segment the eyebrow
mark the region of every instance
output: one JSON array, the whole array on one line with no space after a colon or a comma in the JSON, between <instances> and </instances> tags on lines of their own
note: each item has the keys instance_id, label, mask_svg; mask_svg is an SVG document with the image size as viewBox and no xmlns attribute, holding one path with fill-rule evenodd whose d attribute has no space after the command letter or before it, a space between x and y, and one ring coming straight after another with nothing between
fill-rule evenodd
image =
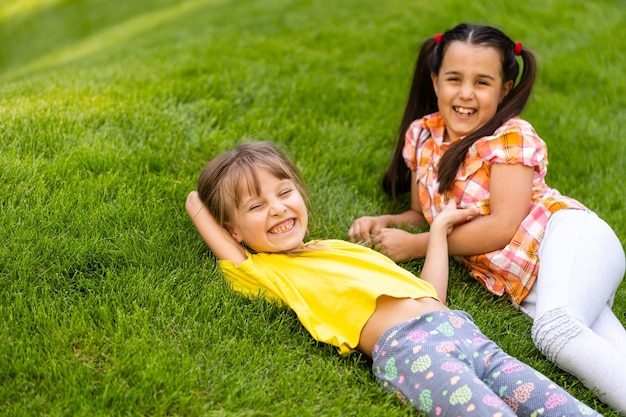
<instances>
[{"instance_id":1,"label":"eyebrow","mask_svg":"<svg viewBox=\"0 0 626 417\"><path fill-rule=\"evenodd\" d=\"M240 207L244 207L252 201L258 199L261 195L261 194L252 189L248 186L248 193L245 199L242 197L240 200ZM290 178L286 178L278 181L277 188L285 187L283 186L287 185L284 183L289 183L294 184L294 188L296 188L295 185L294 181Z\"/></svg>"},{"instance_id":2,"label":"eyebrow","mask_svg":"<svg viewBox=\"0 0 626 417\"><path fill-rule=\"evenodd\" d=\"M488 74L479 74L478 77L481 78L487 78L495 81L497 79L493 76ZM458 71L448 71L443 74L444 75L462 75L462 73Z\"/></svg>"}]
</instances>

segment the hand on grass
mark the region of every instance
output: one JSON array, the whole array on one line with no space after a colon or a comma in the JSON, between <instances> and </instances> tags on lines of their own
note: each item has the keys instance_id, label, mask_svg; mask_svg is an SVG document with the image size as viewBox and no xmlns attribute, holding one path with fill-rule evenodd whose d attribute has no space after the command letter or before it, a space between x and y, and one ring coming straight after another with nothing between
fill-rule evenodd
<instances>
[{"instance_id":1,"label":"hand on grass","mask_svg":"<svg viewBox=\"0 0 626 417\"><path fill-rule=\"evenodd\" d=\"M348 232L348 240L355 242L362 242L365 244L371 244L372 237L380 233L380 231L388 226L388 222L381 216L363 216L356 219L353 223Z\"/></svg>"},{"instance_id":2,"label":"hand on grass","mask_svg":"<svg viewBox=\"0 0 626 417\"><path fill-rule=\"evenodd\" d=\"M403 262L415 257L414 253L415 247L418 243L420 234L412 233L401 229L393 228L383 228L376 234L371 236L370 244L372 248L384 254L396 262Z\"/></svg>"}]
</instances>

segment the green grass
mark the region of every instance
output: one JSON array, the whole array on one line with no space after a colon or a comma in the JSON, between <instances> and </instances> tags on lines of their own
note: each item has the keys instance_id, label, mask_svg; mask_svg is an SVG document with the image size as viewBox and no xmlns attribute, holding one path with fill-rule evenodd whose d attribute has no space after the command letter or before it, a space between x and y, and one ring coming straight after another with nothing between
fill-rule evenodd
<instances>
[{"instance_id":1,"label":"green grass","mask_svg":"<svg viewBox=\"0 0 626 417\"><path fill-rule=\"evenodd\" d=\"M626 132L626 41L619 35L626 22L621 0L564 0L500 1L496 6L455 0L436 1L174 0L4 0L0 2L0 204L2 211L0 262L0 414L14 416L182 415L189 416L404 416L417 414L379 390L363 356L340 357L333 348L315 343L290 312L263 302L243 300L222 282L213 260L184 213L183 204L205 162L243 137L274 140L288 149L307 179L314 205L310 230L316 238L343 238L354 217L396 209L379 190L378 182L390 154L419 42L461 21L494 24L537 52L540 78L526 114L550 147L549 183L593 208L614 227L624 245L626 238L625 194ZM483 330L513 354L542 371L606 416L614 415L579 383L543 358L530 341L530 322L505 300L489 295L459 267L452 267L450 304L472 313ZM626 324L626 289L624 283L617 294L615 311ZM409 262L406 267L418 271L420 262Z\"/></svg>"}]
</instances>

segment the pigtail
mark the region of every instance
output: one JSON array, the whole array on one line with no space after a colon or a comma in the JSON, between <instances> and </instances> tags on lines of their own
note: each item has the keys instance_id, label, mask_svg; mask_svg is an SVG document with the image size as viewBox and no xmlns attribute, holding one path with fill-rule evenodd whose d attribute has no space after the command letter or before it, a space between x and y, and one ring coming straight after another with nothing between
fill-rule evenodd
<instances>
[{"instance_id":1,"label":"pigtail","mask_svg":"<svg viewBox=\"0 0 626 417\"><path fill-rule=\"evenodd\" d=\"M397 134L396 147L392 158L383 178L382 183L383 190L395 200L397 196L410 190L411 184L411 173L404 160L402 153L404 147L406 132L413 121L433 112L437 111L437 98L432 84L429 57L437 45L433 38L429 38L422 45L417 60L408 98Z\"/></svg>"}]
</instances>

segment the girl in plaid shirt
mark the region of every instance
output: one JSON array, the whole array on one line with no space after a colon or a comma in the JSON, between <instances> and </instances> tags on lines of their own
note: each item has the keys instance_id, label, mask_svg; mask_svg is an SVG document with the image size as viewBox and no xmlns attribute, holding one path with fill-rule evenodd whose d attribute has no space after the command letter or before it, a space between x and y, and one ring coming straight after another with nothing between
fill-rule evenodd
<instances>
[{"instance_id":1,"label":"girl in plaid shirt","mask_svg":"<svg viewBox=\"0 0 626 417\"><path fill-rule=\"evenodd\" d=\"M400 229L403 225L417 226L432 222L451 198L457 199L460 207L479 207L483 216L456 227L449 237L449 252L470 269L471 274L493 293L506 296L533 320L532 336L536 346L550 360L577 377L606 403L626 415L626 398L623 394L626 381L626 331L610 307L625 270L624 252L618 237L605 222L579 202L546 185L547 146L527 121L519 118L530 95L536 74L536 62L532 52L493 27L461 24L425 42L420 52L394 155L385 175L382 187L394 198L406 191L411 192L411 208L404 213L361 217L354 222L348 233L349 239L368 242L396 261L425 257L428 233L410 233ZM523 60L523 69L520 76L517 56Z\"/></svg>"}]
</instances>

